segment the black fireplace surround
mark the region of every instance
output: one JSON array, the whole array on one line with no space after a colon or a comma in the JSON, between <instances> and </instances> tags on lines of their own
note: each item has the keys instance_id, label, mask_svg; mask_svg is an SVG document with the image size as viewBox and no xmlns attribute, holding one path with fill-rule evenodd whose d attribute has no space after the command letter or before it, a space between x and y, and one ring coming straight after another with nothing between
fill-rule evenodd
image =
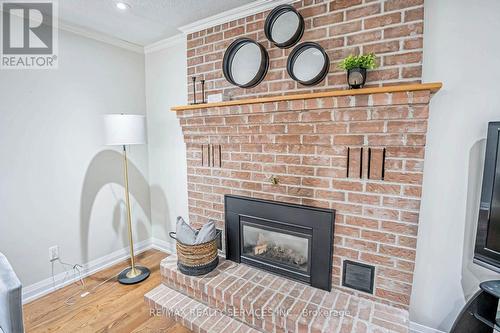
<instances>
[{"instance_id":1,"label":"black fireplace surround","mask_svg":"<svg viewBox=\"0 0 500 333\"><path fill-rule=\"evenodd\" d=\"M225 195L225 204L226 259L239 263L243 263L308 284L314 287L330 291L331 284L333 241L335 210L298 205L231 195Z\"/></svg>"}]
</instances>

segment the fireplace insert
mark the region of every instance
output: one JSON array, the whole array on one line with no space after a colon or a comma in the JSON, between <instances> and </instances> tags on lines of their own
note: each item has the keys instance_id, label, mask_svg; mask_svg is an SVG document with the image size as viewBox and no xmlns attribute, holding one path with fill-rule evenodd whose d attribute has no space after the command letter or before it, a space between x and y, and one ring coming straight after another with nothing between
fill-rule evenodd
<instances>
[{"instance_id":1,"label":"fireplace insert","mask_svg":"<svg viewBox=\"0 0 500 333\"><path fill-rule=\"evenodd\" d=\"M243 263L277 274L306 283L312 286L329 291L331 287L331 275L335 210L325 209L231 195L225 195L226 259Z\"/></svg>"}]
</instances>

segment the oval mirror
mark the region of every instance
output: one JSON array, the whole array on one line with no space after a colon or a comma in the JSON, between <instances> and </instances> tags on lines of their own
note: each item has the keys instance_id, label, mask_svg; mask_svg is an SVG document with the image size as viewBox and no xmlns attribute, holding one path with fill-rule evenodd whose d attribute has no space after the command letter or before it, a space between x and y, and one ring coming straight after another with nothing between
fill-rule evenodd
<instances>
[{"instance_id":1,"label":"oval mirror","mask_svg":"<svg viewBox=\"0 0 500 333\"><path fill-rule=\"evenodd\" d=\"M288 58L287 67L288 74L296 81L304 85L315 85L322 81L328 73L329 69L329 58L327 54L319 44L311 42L306 42L300 44L292 50Z\"/></svg>"},{"instance_id":2,"label":"oval mirror","mask_svg":"<svg viewBox=\"0 0 500 333\"><path fill-rule=\"evenodd\" d=\"M262 45L249 38L240 38L231 43L224 54L223 63L223 73L226 79L231 83L239 87L246 88L254 87L263 80L267 72L269 64L268 54Z\"/></svg>"},{"instance_id":3,"label":"oval mirror","mask_svg":"<svg viewBox=\"0 0 500 333\"><path fill-rule=\"evenodd\" d=\"M302 36L304 31L304 21L302 16L290 5L280 5L272 10L266 19L264 29L266 37L275 45L280 48L288 48L296 44Z\"/></svg>"}]
</instances>

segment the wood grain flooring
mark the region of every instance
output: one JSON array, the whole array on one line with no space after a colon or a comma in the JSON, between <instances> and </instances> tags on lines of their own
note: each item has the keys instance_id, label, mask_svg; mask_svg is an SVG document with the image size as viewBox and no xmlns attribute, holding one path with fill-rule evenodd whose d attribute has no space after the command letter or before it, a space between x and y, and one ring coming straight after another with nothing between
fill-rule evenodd
<instances>
[{"instance_id":1,"label":"wood grain flooring","mask_svg":"<svg viewBox=\"0 0 500 333\"><path fill-rule=\"evenodd\" d=\"M80 297L81 285L75 283L29 303L24 306L24 315L25 329L26 333L53 332L71 333L76 332L85 332L148 333L187 333L192 332L173 320L162 317L150 317L149 309L144 301L144 294L160 284L160 276L159 267L160 261L168 255L155 250L149 250L137 256L139 263L151 269L151 277L139 284L126 286L118 283L115 278L104 283L87 296L83 298ZM106 269L84 279L89 290L115 275L128 266L128 260ZM67 299L76 293L76 297L69 300L73 305L66 304Z\"/></svg>"}]
</instances>

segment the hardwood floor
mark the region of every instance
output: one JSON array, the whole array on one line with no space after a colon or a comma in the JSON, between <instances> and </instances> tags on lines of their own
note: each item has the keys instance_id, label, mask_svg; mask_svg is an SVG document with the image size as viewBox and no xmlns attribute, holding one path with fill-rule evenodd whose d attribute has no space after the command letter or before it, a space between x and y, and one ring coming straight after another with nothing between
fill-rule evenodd
<instances>
[{"instance_id":1,"label":"hardwood floor","mask_svg":"<svg viewBox=\"0 0 500 333\"><path fill-rule=\"evenodd\" d=\"M160 284L159 262L168 255L159 251L149 250L137 256L139 263L151 269L151 277L139 284L126 286L118 283L115 278L104 283L84 298L80 297L81 284L73 284L29 303L24 306L25 332L62 332L67 333L80 332L161 333L189 333L189 330L172 320L162 317L151 317L147 306L144 301L144 294ZM128 260L111 267L84 279L89 290L115 275L128 266ZM76 297L70 300L74 305L67 305L66 301L75 293Z\"/></svg>"}]
</instances>

